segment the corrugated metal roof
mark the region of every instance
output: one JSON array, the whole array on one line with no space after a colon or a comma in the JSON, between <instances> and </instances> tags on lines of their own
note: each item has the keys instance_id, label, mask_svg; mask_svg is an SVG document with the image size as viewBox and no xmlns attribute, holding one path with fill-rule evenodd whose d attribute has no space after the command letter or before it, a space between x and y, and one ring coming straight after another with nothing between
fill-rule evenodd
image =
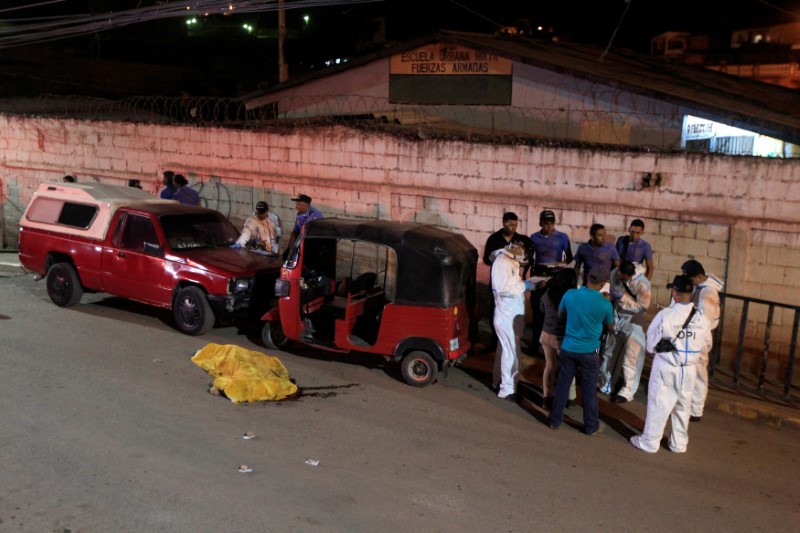
<instances>
[{"instance_id":1,"label":"corrugated metal roof","mask_svg":"<svg viewBox=\"0 0 800 533\"><path fill-rule=\"evenodd\" d=\"M607 53L597 46L454 32L440 32L354 59L345 64L332 67L244 97L248 108L258 107L274 99L269 96L290 88L434 42L447 42L495 54L525 64L643 95L670 103L695 109L698 113L725 120L726 124L751 130L800 145L800 92L744 78L727 75L697 66L671 62L623 49L612 49Z\"/></svg>"}]
</instances>

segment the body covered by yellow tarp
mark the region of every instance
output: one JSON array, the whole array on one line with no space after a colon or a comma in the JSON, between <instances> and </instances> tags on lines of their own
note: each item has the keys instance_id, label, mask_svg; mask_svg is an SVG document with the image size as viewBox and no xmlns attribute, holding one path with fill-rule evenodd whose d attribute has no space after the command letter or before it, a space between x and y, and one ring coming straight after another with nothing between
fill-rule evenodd
<instances>
[{"instance_id":1,"label":"body covered by yellow tarp","mask_svg":"<svg viewBox=\"0 0 800 533\"><path fill-rule=\"evenodd\" d=\"M212 343L199 350L192 358L193 362L214 376L213 386L220 390L234 403L283 399L297 392L297 386L289 380L289 373L278 358L234 345L221 345Z\"/></svg>"}]
</instances>

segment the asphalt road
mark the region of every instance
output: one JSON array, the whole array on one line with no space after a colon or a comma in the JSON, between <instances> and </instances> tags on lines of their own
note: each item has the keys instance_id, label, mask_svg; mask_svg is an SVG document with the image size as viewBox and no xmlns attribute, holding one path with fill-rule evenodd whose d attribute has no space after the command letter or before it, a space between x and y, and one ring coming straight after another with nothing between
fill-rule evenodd
<instances>
[{"instance_id":1,"label":"asphalt road","mask_svg":"<svg viewBox=\"0 0 800 533\"><path fill-rule=\"evenodd\" d=\"M688 454L676 455L665 449L652 456L630 447L626 440L644 421L635 406L603 405L605 430L592 438L579 433L579 424L553 431L543 425L543 412L498 400L486 387L485 361L475 360L468 371L455 368L445 380L422 390L407 386L383 362L329 355L311 350L278 354L304 392L299 400L238 406L207 391L211 378L189 359L210 341L267 351L234 327L217 328L199 339L182 335L170 325L170 313L90 294L74 309L60 309L49 302L44 284L25 276L0 279L0 531L49 531L460 531L796 531L800 518L798 433L765 427L723 415L709 416L691 427ZM238 473L240 463L252 467L252 474ZM245 431L257 435L244 441Z\"/></svg>"}]
</instances>

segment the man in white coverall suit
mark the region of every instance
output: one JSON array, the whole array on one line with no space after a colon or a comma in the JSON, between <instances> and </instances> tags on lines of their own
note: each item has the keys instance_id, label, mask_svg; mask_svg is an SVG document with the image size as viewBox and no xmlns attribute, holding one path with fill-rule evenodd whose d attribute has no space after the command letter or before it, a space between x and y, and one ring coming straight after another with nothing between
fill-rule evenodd
<instances>
[{"instance_id":1,"label":"man in white coverall suit","mask_svg":"<svg viewBox=\"0 0 800 533\"><path fill-rule=\"evenodd\" d=\"M674 453L685 453L688 442L688 428L693 390L701 353L709 350L712 342L710 323L700 310L696 311L691 299L693 288L691 280L687 276L678 275L667 287L672 289L673 304L658 313L648 328L646 339L648 352L655 353L649 380L646 420L643 433L630 439L631 444L643 451L654 454L658 451L668 416L671 423L668 446ZM672 346L665 347L662 341L671 341Z\"/></svg>"},{"instance_id":2,"label":"man in white coverall suit","mask_svg":"<svg viewBox=\"0 0 800 533\"><path fill-rule=\"evenodd\" d=\"M712 331L717 328L721 312L719 292L723 289L724 283L713 275L706 273L702 264L695 260L687 260L681 267L683 274L690 278L694 286L694 292L692 296L692 301L695 305L707 318L711 326ZM692 398L691 413L691 421L700 421L703 414L708 390L708 369L711 346L701 354L701 363L698 367L695 386Z\"/></svg>"},{"instance_id":3,"label":"man in white coverall suit","mask_svg":"<svg viewBox=\"0 0 800 533\"><path fill-rule=\"evenodd\" d=\"M516 401L516 388L519 370L520 340L524 327L525 302L524 292L533 289L533 282L529 280L523 281L520 275L520 265L525 262L525 251L522 246L512 243L492 253L491 283L495 307L493 322L498 338L498 347L495 355L493 371L493 387L498 390L498 398Z\"/></svg>"},{"instance_id":4,"label":"man in white coverall suit","mask_svg":"<svg viewBox=\"0 0 800 533\"><path fill-rule=\"evenodd\" d=\"M643 273L637 273L634 263L624 260L620 266L612 272L610 296L615 310L615 326L614 335L608 335L601 363L598 387L602 392L611 395L611 401L615 403L624 403L632 400L637 392L645 358L645 315L651 304L651 284Z\"/></svg>"}]
</instances>

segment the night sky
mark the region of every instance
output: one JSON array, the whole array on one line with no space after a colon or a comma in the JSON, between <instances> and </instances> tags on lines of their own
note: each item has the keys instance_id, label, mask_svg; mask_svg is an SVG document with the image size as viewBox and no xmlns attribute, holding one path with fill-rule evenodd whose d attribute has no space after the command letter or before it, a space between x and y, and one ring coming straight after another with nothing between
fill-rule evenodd
<instances>
[{"instance_id":1,"label":"night sky","mask_svg":"<svg viewBox=\"0 0 800 533\"><path fill-rule=\"evenodd\" d=\"M397 40L439 29L446 29L493 33L500 26L514 25L518 19L529 19L533 25L551 28L563 39L606 45L619 25L613 44L646 51L652 36L667 30L688 31L696 33L726 31L756 25L800 21L800 0L603 0L576 1L564 0L387 0L381 2L288 11L289 25L299 25L301 13L311 13L314 23L331 26L321 33L343 39L352 28L371 16L386 15L388 38ZM78 13L103 13L159 4L182 4L175 1L139 0L4 0L0 5L0 20L63 15ZM249 16L263 24L276 24L277 17L274 12ZM137 28L143 40L153 35L147 22ZM12 9L17 6L40 4L29 9ZM336 28L341 28L344 35L337 35ZM231 0L232 5L246 2ZM296 2L287 0L287 7ZM319 0L316 4L324 4L326 0Z\"/></svg>"},{"instance_id":2,"label":"night sky","mask_svg":"<svg viewBox=\"0 0 800 533\"><path fill-rule=\"evenodd\" d=\"M607 47L613 36L613 45L648 53L652 37L667 30L710 34L723 44L732 30L800 21L800 0L599 0L583 1L555 0L387 0L382 2L329 4L330 0L285 0L288 8L301 2L305 7L286 10L287 26L291 34L286 47L286 59L292 77L322 67L330 59L362 55L384 45L376 36L380 18L385 20L385 44L392 45L439 29L493 34L504 26L519 26L519 20L527 21L537 35ZM62 92L95 90L79 76L71 80L69 67L51 76L67 85L42 87L17 80L47 78L34 58L38 47L47 47L49 54L67 54L74 58L181 67L199 72L187 81L177 80L174 87L153 89L172 93L211 94L230 94L246 92L265 82L277 83L277 11L246 14L238 10L231 16L214 15L203 20L207 31L192 34L187 28L188 13L181 10L199 0L1 0L0 5L0 77L13 82L0 85L0 96L50 91ZM120 20L120 11L173 6L172 16L142 23L128 17L129 24L121 26L99 22L83 35L37 44L12 45L14 34L38 38L42 34L34 29L19 30L24 24L41 23L45 28L59 24L59 17L78 14L101 14L100 21ZM245 0L219 1L219 5L244 6ZM258 30L250 35L241 29L243 23L253 24ZM304 24L303 16L310 15L310 24ZM535 31L538 25L546 29L541 34ZM197 83L198 76L211 82ZM266 7L278 7L276 0Z\"/></svg>"}]
</instances>

